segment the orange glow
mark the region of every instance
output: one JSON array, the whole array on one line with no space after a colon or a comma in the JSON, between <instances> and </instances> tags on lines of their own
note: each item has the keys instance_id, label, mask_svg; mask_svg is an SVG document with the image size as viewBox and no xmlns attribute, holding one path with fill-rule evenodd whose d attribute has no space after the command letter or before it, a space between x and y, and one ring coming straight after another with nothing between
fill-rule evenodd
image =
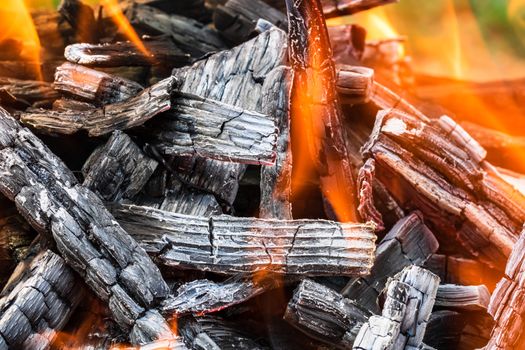
<instances>
[{"instance_id":1,"label":"orange glow","mask_svg":"<svg viewBox=\"0 0 525 350\"><path fill-rule=\"evenodd\" d=\"M122 12L119 4L117 0L101 0L100 3L105 9L114 22L123 33L138 49L142 53L146 56L151 56L150 52L146 48L136 32Z\"/></svg>"},{"instance_id":2,"label":"orange glow","mask_svg":"<svg viewBox=\"0 0 525 350\"><path fill-rule=\"evenodd\" d=\"M0 44L7 44L6 40L15 40L22 44L21 58L28 61L37 62L35 76L42 81L42 75L40 67L41 58L40 60L41 49L39 37L28 9L23 0L7 0L2 3L0 10Z\"/></svg>"}]
</instances>

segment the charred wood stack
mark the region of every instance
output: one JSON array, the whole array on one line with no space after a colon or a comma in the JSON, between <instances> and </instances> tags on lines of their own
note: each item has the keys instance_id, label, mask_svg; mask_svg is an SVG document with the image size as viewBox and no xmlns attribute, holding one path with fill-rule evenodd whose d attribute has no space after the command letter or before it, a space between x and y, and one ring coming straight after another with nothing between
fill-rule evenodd
<instances>
[{"instance_id":1,"label":"charred wood stack","mask_svg":"<svg viewBox=\"0 0 525 350\"><path fill-rule=\"evenodd\" d=\"M185 0L126 0L113 7L110 0L94 9L78 0L63 0L58 9L32 13L43 48L41 63L22 57L23 43L13 39L0 44L0 349L102 349L106 348L177 349L476 349L519 349L523 341L523 269L525 233L520 234L525 218L524 176L506 162L515 150L524 148L524 140L440 115L428 115L396 93L396 84L411 77L398 68L400 39L366 42L366 29L353 24L326 28L325 20L396 2L392 0ZM300 157L307 153L313 174L298 174ZM490 153L505 151L504 161L493 166ZM305 175L304 189L297 191L297 178Z\"/></svg>"}]
</instances>

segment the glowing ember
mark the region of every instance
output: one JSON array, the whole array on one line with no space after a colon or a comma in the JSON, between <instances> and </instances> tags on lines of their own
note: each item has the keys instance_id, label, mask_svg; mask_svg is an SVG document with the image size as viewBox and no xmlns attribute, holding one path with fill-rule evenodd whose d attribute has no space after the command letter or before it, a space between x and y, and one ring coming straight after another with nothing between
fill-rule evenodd
<instances>
[{"instance_id":1,"label":"glowing ember","mask_svg":"<svg viewBox=\"0 0 525 350\"><path fill-rule=\"evenodd\" d=\"M40 58L41 48L39 38L28 9L23 0L7 0L2 3L0 11L0 46L10 46L17 43L21 44L21 50L20 55L24 60L37 62L35 75L42 81L42 74L40 68Z\"/></svg>"}]
</instances>

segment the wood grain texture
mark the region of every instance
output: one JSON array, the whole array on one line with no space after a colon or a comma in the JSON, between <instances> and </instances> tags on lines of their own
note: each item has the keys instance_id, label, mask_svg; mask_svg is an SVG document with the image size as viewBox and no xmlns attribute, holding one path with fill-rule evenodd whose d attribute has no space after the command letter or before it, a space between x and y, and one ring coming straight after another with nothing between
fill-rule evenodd
<instances>
[{"instance_id":1,"label":"wood grain texture","mask_svg":"<svg viewBox=\"0 0 525 350\"><path fill-rule=\"evenodd\" d=\"M188 268L227 274L246 272L269 271L279 273L313 275L363 275L368 273L372 265L376 238L371 224L346 224L320 220L294 220L290 221L226 216L196 217L172 213L149 208L129 205L111 206L110 210L122 226L160 263L173 268Z\"/></svg>"},{"instance_id":2,"label":"wood grain texture","mask_svg":"<svg viewBox=\"0 0 525 350\"><path fill-rule=\"evenodd\" d=\"M487 310L490 298L490 294L486 286L482 285L473 286L466 286L450 284L441 284L439 287L437 292L435 305L440 307L472 311L482 311Z\"/></svg>"}]
</instances>

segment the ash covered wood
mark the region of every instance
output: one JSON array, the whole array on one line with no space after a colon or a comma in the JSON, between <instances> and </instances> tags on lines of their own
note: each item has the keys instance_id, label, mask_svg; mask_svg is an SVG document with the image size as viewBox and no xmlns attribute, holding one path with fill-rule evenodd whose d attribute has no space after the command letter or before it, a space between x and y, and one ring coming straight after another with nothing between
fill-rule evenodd
<instances>
[{"instance_id":1,"label":"ash covered wood","mask_svg":"<svg viewBox=\"0 0 525 350\"><path fill-rule=\"evenodd\" d=\"M155 308L168 294L169 290L159 271L142 248L137 245L115 221L94 193L78 184L72 172L35 136L28 130L22 127L4 111L0 111L1 130L0 137L1 152L0 191L7 197L14 201L19 211L37 231L52 236L60 253L69 265L83 277L89 287L103 300L108 303L115 319L122 328L130 330L131 342L142 343L155 339L172 336L169 327Z\"/></svg>"},{"instance_id":2,"label":"ash covered wood","mask_svg":"<svg viewBox=\"0 0 525 350\"><path fill-rule=\"evenodd\" d=\"M136 96L124 101L89 110L72 110L52 111L40 109L22 113L20 120L24 123L46 133L53 134L73 134L81 130L87 131L90 136L100 136L110 133L115 130L122 130L137 126L142 124L156 115L171 108L171 98L173 90L178 82L175 78L170 77L146 89Z\"/></svg>"},{"instance_id":3,"label":"ash covered wood","mask_svg":"<svg viewBox=\"0 0 525 350\"><path fill-rule=\"evenodd\" d=\"M143 90L143 87L139 84L130 80L122 78L99 71L82 66L66 62L56 69L54 84L54 88L60 92L81 100L99 105L103 105L120 102L133 97Z\"/></svg>"},{"instance_id":4,"label":"ash covered wood","mask_svg":"<svg viewBox=\"0 0 525 350\"><path fill-rule=\"evenodd\" d=\"M196 217L171 213L154 209L130 205L111 206L111 211L123 227L160 263L173 268L188 268L227 274L242 272L255 272L264 270L279 273L313 275L362 275L368 273L372 265L375 246L374 224L345 224L321 220L295 220L291 221L224 216Z\"/></svg>"},{"instance_id":5,"label":"ash covered wood","mask_svg":"<svg viewBox=\"0 0 525 350\"><path fill-rule=\"evenodd\" d=\"M307 335L325 343L329 344L341 349L350 349L362 325L372 314L353 301L330 289L309 279L305 279L297 288L287 307L284 318L289 323Z\"/></svg>"},{"instance_id":6,"label":"ash covered wood","mask_svg":"<svg viewBox=\"0 0 525 350\"><path fill-rule=\"evenodd\" d=\"M277 132L275 122L268 116L216 101L187 93L174 93L172 100L172 107L169 111L145 125L144 133L155 147L166 155L197 156L225 161L256 164L273 164L276 156L275 151Z\"/></svg>"},{"instance_id":7,"label":"ash covered wood","mask_svg":"<svg viewBox=\"0 0 525 350\"><path fill-rule=\"evenodd\" d=\"M46 349L68 321L73 311L83 298L83 287L77 276L61 257L48 250L39 254L26 264L21 264L12 277L9 283L2 292L0 300L0 348L5 349L11 348L28 349Z\"/></svg>"},{"instance_id":8,"label":"ash covered wood","mask_svg":"<svg viewBox=\"0 0 525 350\"><path fill-rule=\"evenodd\" d=\"M443 284L439 286L437 293L435 305L439 307L450 308L474 311L482 311L487 309L490 298L490 294L486 286L482 285L472 286L466 286L450 284Z\"/></svg>"},{"instance_id":9,"label":"ash covered wood","mask_svg":"<svg viewBox=\"0 0 525 350\"><path fill-rule=\"evenodd\" d=\"M395 348L404 349L418 349L422 344L428 321L434 304L440 278L426 270L416 266L409 266L397 275L389 282L386 288L386 297L381 316L371 316L368 322L362 326L352 348L362 350Z\"/></svg>"},{"instance_id":10,"label":"ash covered wood","mask_svg":"<svg viewBox=\"0 0 525 350\"><path fill-rule=\"evenodd\" d=\"M141 66L164 65L170 67L180 67L191 62L189 55L181 51L171 40L164 38L151 38L153 39L143 41L146 51L142 51L133 43L128 41L122 42L103 44L95 44L81 43L69 45L65 49L64 56L68 62L89 66L100 67Z\"/></svg>"},{"instance_id":11,"label":"ash covered wood","mask_svg":"<svg viewBox=\"0 0 525 350\"><path fill-rule=\"evenodd\" d=\"M127 199L131 199L139 193L145 185L157 167L158 163L144 154L140 148L133 142L129 136L116 130L112 135L106 144L102 147L96 150L88 159L84 165L82 170L84 177L84 186L90 189L101 197L104 201L119 201Z\"/></svg>"},{"instance_id":12,"label":"ash covered wood","mask_svg":"<svg viewBox=\"0 0 525 350\"><path fill-rule=\"evenodd\" d=\"M379 296L386 284L388 279L408 266L415 265L422 265L438 248L438 242L432 233L423 222L421 214L416 213L412 213L398 222L383 239L379 244L376 251L376 257L370 275L361 277L351 280L342 292L344 296L356 301L360 305L377 314L380 310L377 301Z\"/></svg>"}]
</instances>

